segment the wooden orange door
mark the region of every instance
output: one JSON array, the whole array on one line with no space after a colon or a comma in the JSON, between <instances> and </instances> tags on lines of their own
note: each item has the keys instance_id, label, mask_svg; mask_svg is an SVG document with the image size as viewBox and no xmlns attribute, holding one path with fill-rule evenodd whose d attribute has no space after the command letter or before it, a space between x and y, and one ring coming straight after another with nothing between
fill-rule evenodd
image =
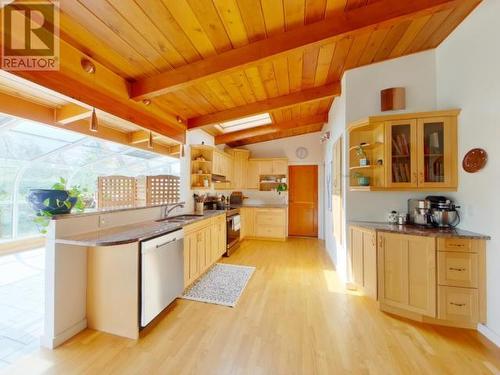
<instances>
[{"instance_id":1,"label":"wooden orange door","mask_svg":"<svg viewBox=\"0 0 500 375\"><path fill-rule=\"evenodd\" d=\"M289 236L299 236L318 237L318 167L315 165L309 165L305 166L289 166Z\"/></svg>"}]
</instances>

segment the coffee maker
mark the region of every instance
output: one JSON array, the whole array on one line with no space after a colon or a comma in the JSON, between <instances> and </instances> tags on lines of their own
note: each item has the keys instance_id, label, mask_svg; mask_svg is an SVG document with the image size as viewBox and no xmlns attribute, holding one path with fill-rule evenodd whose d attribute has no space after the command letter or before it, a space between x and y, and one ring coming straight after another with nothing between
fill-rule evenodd
<instances>
[{"instance_id":1,"label":"coffee maker","mask_svg":"<svg viewBox=\"0 0 500 375\"><path fill-rule=\"evenodd\" d=\"M461 207L456 205L455 205L453 201L443 196L427 196L426 200L430 202L430 206L432 221L433 225L444 228L453 228L457 226L460 222L460 218L459 213L456 209Z\"/></svg>"},{"instance_id":2,"label":"coffee maker","mask_svg":"<svg viewBox=\"0 0 500 375\"><path fill-rule=\"evenodd\" d=\"M408 209L409 223L417 225L428 226L433 226L431 207L431 202L426 199L408 199Z\"/></svg>"}]
</instances>

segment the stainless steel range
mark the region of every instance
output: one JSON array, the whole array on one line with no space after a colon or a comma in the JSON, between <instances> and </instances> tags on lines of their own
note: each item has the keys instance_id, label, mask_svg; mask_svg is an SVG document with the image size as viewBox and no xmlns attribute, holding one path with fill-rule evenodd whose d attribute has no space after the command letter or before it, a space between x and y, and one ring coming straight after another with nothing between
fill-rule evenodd
<instances>
[{"instance_id":1,"label":"stainless steel range","mask_svg":"<svg viewBox=\"0 0 500 375\"><path fill-rule=\"evenodd\" d=\"M240 241L240 235L241 221L240 212L239 208L234 207L230 207L226 209L226 251L225 256L229 256L239 247Z\"/></svg>"}]
</instances>

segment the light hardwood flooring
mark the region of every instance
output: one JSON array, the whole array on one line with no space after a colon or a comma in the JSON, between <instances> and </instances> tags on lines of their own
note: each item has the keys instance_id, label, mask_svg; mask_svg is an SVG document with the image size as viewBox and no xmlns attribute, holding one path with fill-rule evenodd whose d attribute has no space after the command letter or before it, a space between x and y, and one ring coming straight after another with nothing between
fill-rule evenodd
<instances>
[{"instance_id":1,"label":"light hardwood flooring","mask_svg":"<svg viewBox=\"0 0 500 375\"><path fill-rule=\"evenodd\" d=\"M83 332L55 351L41 350L9 370L16 374L182 374L422 374L484 374L497 373L500 368L500 350L475 331L434 326L394 318L379 311L375 302L345 290L339 281L321 242L313 239L291 239L286 242L245 241L237 252L223 262L256 266L256 270L236 308L231 308L179 299L155 327L138 342L88 330Z\"/></svg>"}]
</instances>

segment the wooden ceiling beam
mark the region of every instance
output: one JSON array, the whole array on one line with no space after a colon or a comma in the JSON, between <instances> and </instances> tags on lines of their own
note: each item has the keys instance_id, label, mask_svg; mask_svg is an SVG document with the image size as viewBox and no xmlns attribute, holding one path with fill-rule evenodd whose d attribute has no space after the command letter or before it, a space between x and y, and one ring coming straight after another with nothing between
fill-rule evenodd
<instances>
[{"instance_id":1,"label":"wooden ceiling beam","mask_svg":"<svg viewBox=\"0 0 500 375\"><path fill-rule=\"evenodd\" d=\"M249 129L219 135L215 137L215 144L227 144L243 140L249 138L261 136L269 134L277 133L284 130L288 130L314 124L323 124L328 121L328 113L324 113L300 119L277 123L270 125L261 126Z\"/></svg>"},{"instance_id":2,"label":"wooden ceiling beam","mask_svg":"<svg viewBox=\"0 0 500 375\"><path fill-rule=\"evenodd\" d=\"M128 146L168 156L178 156L180 147L176 146L170 146L154 143L152 149L145 143L139 144L129 142L129 134L107 127L100 122L98 132L91 132L88 120L77 120L67 124L63 124L56 121L56 109L48 107L17 97L9 95L4 93L0 93L0 113L42 123L55 128L72 131L88 136L118 143Z\"/></svg>"},{"instance_id":3,"label":"wooden ceiling beam","mask_svg":"<svg viewBox=\"0 0 500 375\"><path fill-rule=\"evenodd\" d=\"M83 107L73 103L68 104L56 109L56 122L63 124L68 124L72 122L88 118L90 118L92 111L91 109Z\"/></svg>"},{"instance_id":4,"label":"wooden ceiling beam","mask_svg":"<svg viewBox=\"0 0 500 375\"><path fill-rule=\"evenodd\" d=\"M148 142L149 138L149 131L143 130L137 130L139 131L135 131L128 134L129 138L129 143L134 144ZM153 139L157 139L161 137L153 133Z\"/></svg>"},{"instance_id":5,"label":"wooden ceiling beam","mask_svg":"<svg viewBox=\"0 0 500 375\"><path fill-rule=\"evenodd\" d=\"M294 29L211 57L153 76L140 79L131 84L131 99L140 100L166 94L186 87L202 80L213 78L219 75L228 74L296 50L319 46L339 40L347 36L355 36L359 34L378 27L386 27L410 19L457 6L463 0L422 0L416 1L382 0L347 12L343 12L334 19L329 19Z\"/></svg>"},{"instance_id":6,"label":"wooden ceiling beam","mask_svg":"<svg viewBox=\"0 0 500 375\"><path fill-rule=\"evenodd\" d=\"M56 71L18 71L2 72L2 74L8 74L17 76L64 95L75 100L133 123L159 134L184 143L186 126L178 122L175 116L159 109L156 105L146 105L129 99L129 82L99 63L93 60L60 38L60 69ZM95 73L91 74L87 73L81 68L82 59L90 60L95 66Z\"/></svg>"},{"instance_id":7,"label":"wooden ceiling beam","mask_svg":"<svg viewBox=\"0 0 500 375\"><path fill-rule=\"evenodd\" d=\"M188 119L187 122L189 130L205 126L245 117L264 113L276 110L288 108L299 104L312 102L332 97L339 96L341 92L341 86L339 82L314 88L260 101L214 113Z\"/></svg>"},{"instance_id":8,"label":"wooden ceiling beam","mask_svg":"<svg viewBox=\"0 0 500 375\"><path fill-rule=\"evenodd\" d=\"M311 124L291 129L281 130L275 133L259 136L248 138L230 143L228 146L233 148L251 144L265 142L285 138L301 135L320 132L322 130L324 123L319 123L317 124Z\"/></svg>"}]
</instances>

